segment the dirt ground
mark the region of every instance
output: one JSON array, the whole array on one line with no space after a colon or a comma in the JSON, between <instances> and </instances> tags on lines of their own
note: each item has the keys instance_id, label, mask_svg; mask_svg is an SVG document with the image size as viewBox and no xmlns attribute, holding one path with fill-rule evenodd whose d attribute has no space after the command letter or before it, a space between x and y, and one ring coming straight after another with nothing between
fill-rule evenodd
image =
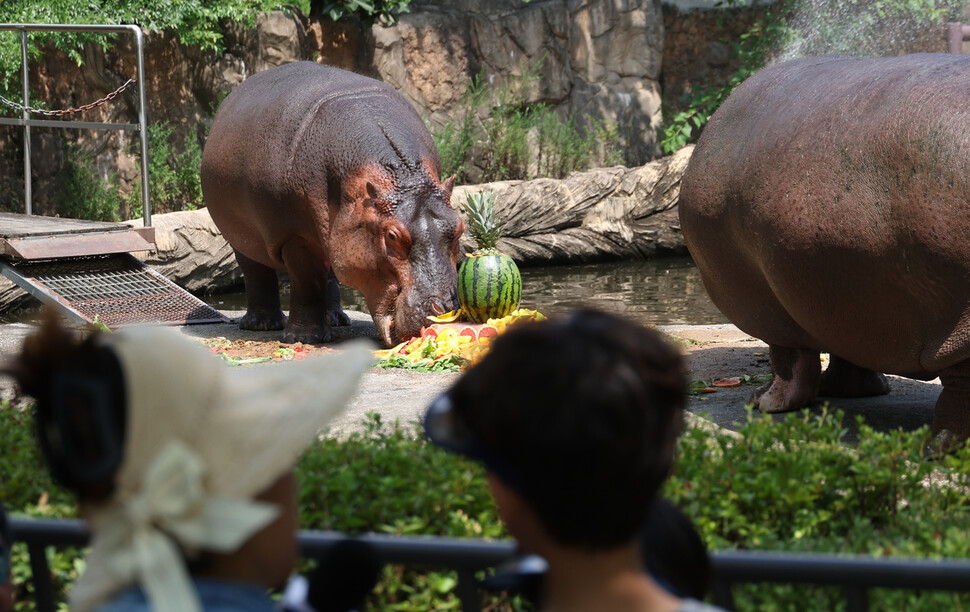
<instances>
[{"instance_id":1,"label":"dirt ground","mask_svg":"<svg viewBox=\"0 0 970 612\"><path fill-rule=\"evenodd\" d=\"M344 436L360 428L367 413L378 412L386 423L399 419L403 424L417 422L432 399L454 382L459 374L373 369L365 372L359 390L343 415L333 422L329 435ZM686 354L690 377L710 384L720 379L765 377L771 373L767 346L730 325L707 326L666 326L659 329L670 335ZM279 340L279 332L254 332L239 330L236 323L186 326L179 328L182 333L208 345L215 352L223 352L235 360L278 361L303 358L314 353L338 350L341 342L358 337L371 338L377 349L378 337L373 321L366 314L350 311L351 326L336 329L337 341L325 346L284 345ZM862 414L876 429L913 429L932 422L933 406L941 388L939 381L921 382L892 376L893 391L888 396L847 400L833 398L830 403L846 412L851 439L855 414ZM724 428L735 429L747 419L745 405L756 387L756 379L748 384L690 396L688 411ZM24 324L0 325L0 358L14 355L32 326ZM14 394L9 381L0 381L0 395L9 398ZM240 317L241 312L226 312L229 317ZM258 363L240 367L260 367Z\"/></svg>"}]
</instances>

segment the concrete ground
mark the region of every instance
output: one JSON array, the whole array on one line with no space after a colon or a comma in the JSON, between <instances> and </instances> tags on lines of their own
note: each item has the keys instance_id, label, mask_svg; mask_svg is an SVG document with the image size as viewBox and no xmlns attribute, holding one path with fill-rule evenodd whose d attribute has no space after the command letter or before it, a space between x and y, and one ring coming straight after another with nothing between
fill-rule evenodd
<instances>
[{"instance_id":1,"label":"concrete ground","mask_svg":"<svg viewBox=\"0 0 970 612\"><path fill-rule=\"evenodd\" d=\"M368 412L378 412L386 423L398 420L404 424L418 421L429 402L458 377L458 373L426 373L373 369L365 373L359 390L344 414L333 423L330 435L344 436L360 428ZM766 345L730 325L709 326L667 326L660 329L675 338L684 347L691 377L708 381L745 375L771 374ZM932 422L933 407L941 388L939 381L923 382L891 376L892 392L886 396L856 399L830 399L830 405L845 410L850 440L854 435L855 415L862 414L868 423L880 430L900 428L910 430ZM746 417L745 405L755 387L746 385L689 398L689 412L708 419L720 427L736 430ZM263 341L279 340L279 332L253 332L239 330L235 323L185 326L178 329L187 336L198 338L224 337L231 340L241 339ZM349 310L352 326L337 329L338 340L330 346L339 347L340 342L351 338L366 337L378 342L376 329L368 315ZM32 328L31 324L17 323L0 326L0 359L14 355ZM0 380L0 395L7 398L13 395L11 383ZM230 317L240 317L242 312L225 312Z\"/></svg>"}]
</instances>

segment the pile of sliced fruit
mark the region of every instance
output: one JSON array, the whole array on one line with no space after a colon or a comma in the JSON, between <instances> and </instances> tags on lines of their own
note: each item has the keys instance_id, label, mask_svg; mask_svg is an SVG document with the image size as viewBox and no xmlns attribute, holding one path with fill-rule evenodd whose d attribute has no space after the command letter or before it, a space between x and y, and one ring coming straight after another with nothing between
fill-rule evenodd
<instances>
[{"instance_id":1,"label":"pile of sliced fruit","mask_svg":"<svg viewBox=\"0 0 970 612\"><path fill-rule=\"evenodd\" d=\"M545 317L536 310L518 309L507 316L499 319L490 319L482 324L461 322L462 314L460 310L428 318L431 324L423 328L421 334L390 349L374 351L378 361L375 367L390 368L405 368L417 371L458 371L475 363L486 353L490 340L504 331L510 325L523 321L541 320Z\"/></svg>"},{"instance_id":2,"label":"pile of sliced fruit","mask_svg":"<svg viewBox=\"0 0 970 612\"><path fill-rule=\"evenodd\" d=\"M691 380L688 386L688 395L701 395L709 393L714 393L719 389L737 387L744 385L761 385L771 380L772 374L757 374L755 375L742 375L737 377L716 379L709 383L700 379Z\"/></svg>"}]
</instances>

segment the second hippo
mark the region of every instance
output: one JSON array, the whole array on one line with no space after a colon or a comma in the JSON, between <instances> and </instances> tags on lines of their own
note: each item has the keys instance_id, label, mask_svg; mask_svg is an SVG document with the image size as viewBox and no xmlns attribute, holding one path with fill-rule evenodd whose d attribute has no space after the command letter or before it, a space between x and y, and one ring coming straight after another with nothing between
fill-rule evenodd
<instances>
[{"instance_id":1,"label":"second hippo","mask_svg":"<svg viewBox=\"0 0 970 612\"><path fill-rule=\"evenodd\" d=\"M246 283L247 311L240 323L242 329L284 329L284 342L317 342L331 339L328 319L344 320L335 279L362 292L382 339L389 346L418 334L427 315L457 309L456 266L463 223L449 204L454 179L442 181L439 156L428 130L410 103L394 89L372 78L311 62L296 62L255 74L237 87L224 101L215 116L202 159L202 189L210 214L235 252ZM288 320L280 308L277 271L288 271L291 284L291 305Z\"/></svg>"},{"instance_id":2,"label":"second hippo","mask_svg":"<svg viewBox=\"0 0 970 612\"><path fill-rule=\"evenodd\" d=\"M741 329L769 343L774 377L753 399L766 412L793 410L814 401L816 395L863 396L889 392L884 372L926 380L939 376L944 387L936 405L933 429L939 443L946 445L970 438L970 131L970 55L922 54L887 58L822 57L797 60L766 68L742 84L711 118L694 151L682 183L679 211L684 237L714 303ZM831 352L831 365L820 373L819 351Z\"/></svg>"}]
</instances>

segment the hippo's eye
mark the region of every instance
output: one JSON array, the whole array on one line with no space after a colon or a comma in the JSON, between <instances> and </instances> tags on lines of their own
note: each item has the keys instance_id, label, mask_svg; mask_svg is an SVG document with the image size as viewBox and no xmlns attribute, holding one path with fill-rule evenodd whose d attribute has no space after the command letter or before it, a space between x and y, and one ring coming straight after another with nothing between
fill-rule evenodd
<instances>
[{"instance_id":1,"label":"hippo's eye","mask_svg":"<svg viewBox=\"0 0 970 612\"><path fill-rule=\"evenodd\" d=\"M392 226L386 230L385 237L385 247L388 256L400 259L406 259L410 250L411 240L407 232L400 227Z\"/></svg>"}]
</instances>

